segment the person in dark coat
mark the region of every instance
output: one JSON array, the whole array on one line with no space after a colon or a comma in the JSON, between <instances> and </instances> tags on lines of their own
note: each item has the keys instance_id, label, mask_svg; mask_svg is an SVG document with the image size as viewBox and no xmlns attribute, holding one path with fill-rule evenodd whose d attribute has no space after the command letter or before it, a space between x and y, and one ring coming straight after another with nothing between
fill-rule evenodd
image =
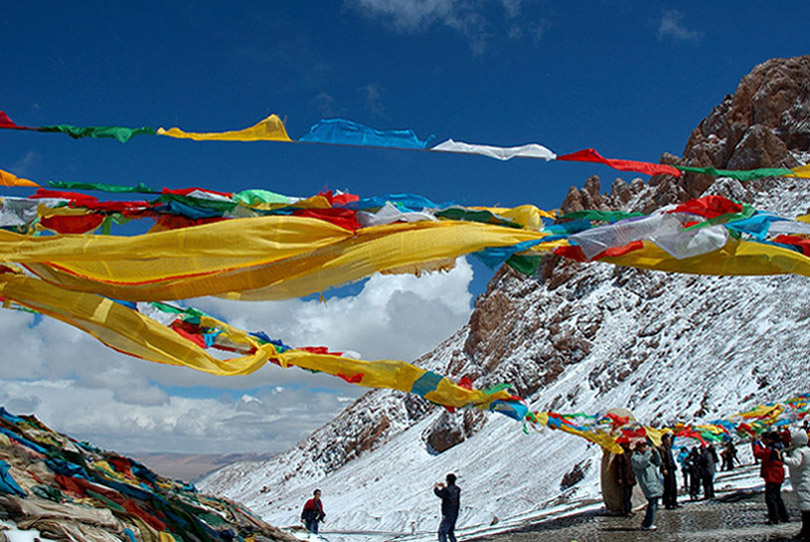
<instances>
[{"instance_id":1,"label":"person in dark coat","mask_svg":"<svg viewBox=\"0 0 810 542\"><path fill-rule=\"evenodd\" d=\"M712 444L710 443L701 447L700 454L698 459L700 468L700 473L704 491L704 499L711 499L715 498L714 489L715 466L718 460L716 452Z\"/></svg>"},{"instance_id":2,"label":"person in dark coat","mask_svg":"<svg viewBox=\"0 0 810 542\"><path fill-rule=\"evenodd\" d=\"M732 440L728 440L724 445L724 449L721 453L723 463L722 464L722 470L729 471L734 469L734 463L738 462L736 448Z\"/></svg>"},{"instance_id":3,"label":"person in dark coat","mask_svg":"<svg viewBox=\"0 0 810 542\"><path fill-rule=\"evenodd\" d=\"M673 440L672 433L665 433L662 437L662 444L659 450L661 461L660 471L663 476L663 492L662 501L666 509L674 509L678 508L677 499L677 465L672 454L672 448Z\"/></svg>"},{"instance_id":4,"label":"person in dark coat","mask_svg":"<svg viewBox=\"0 0 810 542\"><path fill-rule=\"evenodd\" d=\"M313 498L306 501L301 516L301 520L304 524L309 532L316 534L318 533L318 525L325 520L325 515L320 497L321 497L321 489L316 489L313 493Z\"/></svg>"},{"instance_id":5,"label":"person in dark coat","mask_svg":"<svg viewBox=\"0 0 810 542\"><path fill-rule=\"evenodd\" d=\"M630 450L628 442L620 445L625 452L616 456L616 480L622 491L623 505L623 512L626 517L633 516L632 505L632 496L633 488L637 482L633 469L631 459L632 450Z\"/></svg>"},{"instance_id":6,"label":"person in dark coat","mask_svg":"<svg viewBox=\"0 0 810 542\"><path fill-rule=\"evenodd\" d=\"M784 466L780 456L781 444L780 434L773 432L767 432L758 440L753 443L754 456L761 460L760 476L765 480L765 500L768 511L768 523L773 524L790 521L781 494L781 487L785 477Z\"/></svg>"},{"instance_id":7,"label":"person in dark coat","mask_svg":"<svg viewBox=\"0 0 810 542\"><path fill-rule=\"evenodd\" d=\"M438 537L439 542L447 542L448 538L452 542L456 542L456 538L454 532L460 506L460 488L455 485L456 477L452 472L446 475L446 485L438 482L434 486L434 494L441 499L441 505L442 519L439 526Z\"/></svg>"},{"instance_id":8,"label":"person in dark coat","mask_svg":"<svg viewBox=\"0 0 810 542\"><path fill-rule=\"evenodd\" d=\"M690 499L693 501L698 499L700 495L700 484L702 477L700 462L700 451L698 447L694 445L687 458L687 462L689 473L689 487Z\"/></svg>"}]
</instances>

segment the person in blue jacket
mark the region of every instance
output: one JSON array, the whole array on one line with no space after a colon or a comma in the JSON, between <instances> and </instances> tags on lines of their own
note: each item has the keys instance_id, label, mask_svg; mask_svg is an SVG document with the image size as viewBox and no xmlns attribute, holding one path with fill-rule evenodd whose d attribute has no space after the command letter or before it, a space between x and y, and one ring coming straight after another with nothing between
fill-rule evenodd
<instances>
[{"instance_id":1,"label":"person in blue jacket","mask_svg":"<svg viewBox=\"0 0 810 542\"><path fill-rule=\"evenodd\" d=\"M446 477L446 485L442 483L438 483L434 484L434 494L442 500L441 505L442 519L439 527L438 536L439 542L447 542L448 538L452 542L456 542L456 538L454 533L456 521L458 516L460 504L460 488L455 485L456 479L456 475L450 472Z\"/></svg>"}]
</instances>

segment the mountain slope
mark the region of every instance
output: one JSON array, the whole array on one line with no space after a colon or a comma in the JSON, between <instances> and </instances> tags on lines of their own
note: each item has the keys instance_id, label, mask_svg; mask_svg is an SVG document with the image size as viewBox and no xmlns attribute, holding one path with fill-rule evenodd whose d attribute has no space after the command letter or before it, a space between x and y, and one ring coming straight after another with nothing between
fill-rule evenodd
<instances>
[{"instance_id":1,"label":"mountain slope","mask_svg":"<svg viewBox=\"0 0 810 542\"><path fill-rule=\"evenodd\" d=\"M459 379L468 375L479 388L501 382L511 382L533 409L594 412L618 406L630 408L641 421L656 423L728 415L761 401L778 400L805 388L808 349L804 330L810 317L805 301L808 282L805 277L703 277L640 271L601 264L580 264L548 256L536 277L524 277L502 267L477 301L468 325L416 363ZM323 489L330 528L403 530L436 528L437 504L429 489L450 470L459 474L464 497L460 525L481 524L531 511L556 498L598 495L600 450L580 439L559 433L523 435L519 425L501 416L470 412L451 414L398 392L371 391L294 449L264 463L239 463L207 476L200 485L246 502L271 522L294 523L300 505L316 484ZM686 165L743 168L806 164L810 156L810 56L769 62L755 68L693 133L682 157L664 156L661 161ZM591 177L582 189L572 188L562 205L563 211L590 209L648 210L703 194L716 193L742 200L776 213L794 215L807 212L810 189L802 179L770 179L747 183L687 174L681 178L655 177L649 183L614 181L609 193L601 194L599 178ZM560 494L564 475L568 485L578 478L577 470L585 475L580 482Z\"/></svg>"}]
</instances>

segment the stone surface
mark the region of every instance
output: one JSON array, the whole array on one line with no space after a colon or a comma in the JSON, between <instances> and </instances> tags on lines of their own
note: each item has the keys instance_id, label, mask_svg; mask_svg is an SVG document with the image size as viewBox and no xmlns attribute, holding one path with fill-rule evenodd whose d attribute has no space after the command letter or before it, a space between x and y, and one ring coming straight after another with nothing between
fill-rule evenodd
<instances>
[{"instance_id":1,"label":"stone surface","mask_svg":"<svg viewBox=\"0 0 810 542\"><path fill-rule=\"evenodd\" d=\"M645 507L640 507L632 519L603 513L575 514L564 518L528 525L520 531L472 539L483 541L500 542L569 542L573 541L590 542L674 541L681 542L747 542L782 541L791 539L800 529L799 515L793 493L784 493L783 498L794 521L788 524L766 525L766 508L761 492L731 494L711 502L682 503L682 508L674 510L658 510L654 524L658 527L655 532L641 530L640 525Z\"/></svg>"}]
</instances>

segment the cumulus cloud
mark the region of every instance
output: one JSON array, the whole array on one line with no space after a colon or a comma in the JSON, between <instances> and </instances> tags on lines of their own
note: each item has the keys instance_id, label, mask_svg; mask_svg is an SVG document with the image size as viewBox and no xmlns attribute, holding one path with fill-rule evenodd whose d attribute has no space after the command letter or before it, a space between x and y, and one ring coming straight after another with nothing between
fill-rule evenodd
<instances>
[{"instance_id":1,"label":"cumulus cloud","mask_svg":"<svg viewBox=\"0 0 810 542\"><path fill-rule=\"evenodd\" d=\"M365 108L372 113L379 116L384 116L385 110L382 98L383 90L381 86L375 83L369 83L359 88L359 90L363 99Z\"/></svg>"},{"instance_id":2,"label":"cumulus cloud","mask_svg":"<svg viewBox=\"0 0 810 542\"><path fill-rule=\"evenodd\" d=\"M456 268L447 273L428 273L419 278L411 275L375 275L368 280L359 295L348 297L333 297L326 302L294 300L268 303L242 303L212 298L194 300L193 304L201 309L222 315L236 327L254 330L264 330L274 337L280 337L293 346L328 346L333 349L356 351L365 359L390 358L411 360L428 351L464 324L469 316L472 297L468 290L472 277L472 268L464 258L458 260Z\"/></svg>"},{"instance_id":3,"label":"cumulus cloud","mask_svg":"<svg viewBox=\"0 0 810 542\"><path fill-rule=\"evenodd\" d=\"M114 352L86 334L60 322L23 312L4 310L0 312L0 340L6 346L0 360L0 403L16 414L34 414L54 428L104 447L125 452L191 452L195 453L278 452L288 448L337 415L351 401L367 391L330 376L269 365L248 376L218 377L184 368L148 362ZM450 273L431 273L418 278L409 275L373 276L355 296L330 298L326 303L315 300L294 300L260 303L241 303L209 298L193 300L189 303L224 319L236 327L264 332L293 346L322 345L334 350L358 352L363 359L415 359L461 327L470 315L472 268L463 258Z\"/></svg>"},{"instance_id":4,"label":"cumulus cloud","mask_svg":"<svg viewBox=\"0 0 810 542\"><path fill-rule=\"evenodd\" d=\"M399 30L406 31L419 31L432 24L442 24L456 28L459 24L465 3L458 0L347 0L344 5L348 8L356 10L370 17L381 19L389 23Z\"/></svg>"},{"instance_id":5,"label":"cumulus cloud","mask_svg":"<svg viewBox=\"0 0 810 542\"><path fill-rule=\"evenodd\" d=\"M522 0L344 0L344 9L358 13L372 20L378 21L401 33L422 33L435 26L448 27L463 36L467 41L473 53L479 55L485 54L501 32L513 39L528 36L535 40L542 36L546 22L542 20L538 23L525 22L520 19L524 16ZM503 31L498 28L503 22L507 26Z\"/></svg>"},{"instance_id":6,"label":"cumulus cloud","mask_svg":"<svg viewBox=\"0 0 810 542\"><path fill-rule=\"evenodd\" d=\"M658 41L662 42L666 39L671 39L677 42L690 42L696 45L700 42L702 36L701 32L694 30L690 30L682 23L685 16L680 10L673 9L664 12L658 26L657 35Z\"/></svg>"},{"instance_id":7,"label":"cumulus cloud","mask_svg":"<svg viewBox=\"0 0 810 542\"><path fill-rule=\"evenodd\" d=\"M13 172L20 176L31 175L40 161L38 154L32 150L28 150L23 157L14 164Z\"/></svg>"}]
</instances>

